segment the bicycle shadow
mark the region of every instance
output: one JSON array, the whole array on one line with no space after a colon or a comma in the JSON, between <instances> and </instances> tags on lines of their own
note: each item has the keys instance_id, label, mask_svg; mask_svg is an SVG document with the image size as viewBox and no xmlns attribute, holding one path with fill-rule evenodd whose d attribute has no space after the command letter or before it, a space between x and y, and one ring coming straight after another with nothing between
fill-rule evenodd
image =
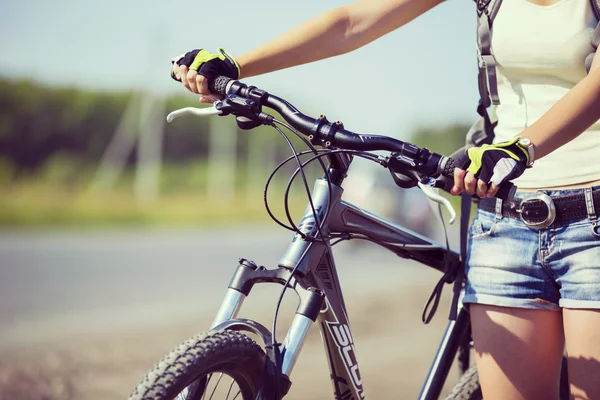
<instances>
[{"instance_id":1,"label":"bicycle shadow","mask_svg":"<svg viewBox=\"0 0 600 400\"><path fill-rule=\"evenodd\" d=\"M485 314L486 324L494 330L493 340L483 344L476 344L475 352L480 356L486 354L492 357L504 374L521 394L526 393L526 386L531 386L531 379L524 379L524 376L535 376L531 369L535 368L551 370L556 367L535 365L526 361L522 355L527 355L530 345L501 325L493 321L488 314ZM600 381L586 376L592 371L600 371L600 359L569 356L565 354L568 362L568 376L570 385L578 392L586 395L577 394L571 395L570 400L592 399L593 393L597 393ZM503 349L492 342L511 343L510 349ZM513 355L521 355L517 367ZM556 380L560 381L560 370L559 368Z\"/></svg>"},{"instance_id":2,"label":"bicycle shadow","mask_svg":"<svg viewBox=\"0 0 600 400\"><path fill-rule=\"evenodd\" d=\"M586 394L586 396L582 396L577 394L571 396L572 400L589 399L593 398L590 393L597 392L600 385L600 376L594 381L588 377L587 379L581 374L575 374L571 371L600 371L600 360L582 357L571 357L567 356L569 368L569 382L573 387Z\"/></svg>"}]
</instances>

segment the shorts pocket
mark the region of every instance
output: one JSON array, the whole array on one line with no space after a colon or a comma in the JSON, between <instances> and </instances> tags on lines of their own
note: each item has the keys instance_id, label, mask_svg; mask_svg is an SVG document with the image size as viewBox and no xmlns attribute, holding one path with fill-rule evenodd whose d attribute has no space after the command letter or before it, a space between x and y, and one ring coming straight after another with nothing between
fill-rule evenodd
<instances>
[{"instance_id":1,"label":"shorts pocket","mask_svg":"<svg viewBox=\"0 0 600 400\"><path fill-rule=\"evenodd\" d=\"M493 236L495 230L497 225L497 221L485 218L481 218L477 217L473 222L470 229L469 234L472 239L480 239Z\"/></svg>"}]
</instances>

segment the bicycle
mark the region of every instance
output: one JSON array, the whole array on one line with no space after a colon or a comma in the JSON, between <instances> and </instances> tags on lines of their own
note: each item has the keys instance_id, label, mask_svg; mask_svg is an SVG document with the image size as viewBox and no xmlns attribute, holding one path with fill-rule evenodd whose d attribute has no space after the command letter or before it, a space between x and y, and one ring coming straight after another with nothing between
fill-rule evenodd
<instances>
[{"instance_id":1,"label":"bicycle","mask_svg":"<svg viewBox=\"0 0 600 400\"><path fill-rule=\"evenodd\" d=\"M212 92L226 96L209 108L186 108L172 112L167 120L190 114L199 116L234 115L240 128L248 130L263 124L275 127L288 142L294 154L279 165L268 179L266 190L274 174L287 162L294 160L299 164L284 195L287 202L291 182L299 173L307 191L309 203L301 220L296 226L286 206L286 213L290 227L273 217L265 198L267 212L281 225L296 233L276 269L267 269L247 259L241 259L208 333L193 337L165 356L134 390L130 399L205 399L221 390L224 396L246 400L283 398L291 388L290 377L310 326L315 322L319 324L330 370L335 400L365 399L350 327L331 248L337 241L355 239L371 241L402 257L414 260L444 273L439 286L453 282L462 262L458 253L429 239L342 200L342 184L354 157L363 157L388 168L396 184L402 188L420 187L426 196L447 208L453 221L456 214L447 199L439 195L433 188L450 189L457 160L390 137L375 135L360 135L347 130L341 122L329 122L325 116L313 118L303 114L285 100L258 88L221 76L209 84ZM461 379L447 399L482 399L475 366L470 367L470 324L467 310L457 304L456 319L449 322L418 399L433 400L439 397L454 360L458 358ZM271 331L254 320L236 318L244 300L258 283L277 283L284 286L278 301ZM284 341L280 343L275 338L278 309L287 288L295 290L299 298L299 304ZM311 195L303 169L307 164L317 161L321 166L325 175L317 179ZM289 129L308 145L310 150L298 154L279 126ZM511 196L515 188L509 184L504 186L498 196L506 198ZM277 111L286 122L280 121L263 111L263 107ZM219 389L224 374L232 378L231 384ZM255 335L262 340L262 347L244 333ZM309 153L313 156L301 163L298 155ZM437 299L433 297L429 314L437 308ZM373 151L387 152L383 156ZM327 158L327 167L321 158Z\"/></svg>"}]
</instances>

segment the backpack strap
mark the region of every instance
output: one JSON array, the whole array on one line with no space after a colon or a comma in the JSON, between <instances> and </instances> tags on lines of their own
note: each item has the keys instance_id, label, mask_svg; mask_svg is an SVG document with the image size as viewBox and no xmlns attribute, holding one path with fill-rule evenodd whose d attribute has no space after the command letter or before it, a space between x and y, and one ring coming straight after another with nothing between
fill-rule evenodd
<instances>
[{"instance_id":1,"label":"backpack strap","mask_svg":"<svg viewBox=\"0 0 600 400\"><path fill-rule=\"evenodd\" d=\"M491 122L487 109L492 104L496 105L500 104L498 93L496 70L496 62L491 50L491 27L503 0L475 0L478 14L477 29L478 67L479 65L478 79L480 99L477 111L481 118L472 126L467 134L466 143L466 148L492 142L494 138L494 129L498 122ZM461 197L460 242L460 256L462 264L458 269L454 283L452 301L449 316L449 320L456 320L459 303L465 280L465 265L467 254L467 244L471 205L473 200L471 196L463 193ZM590 0L597 1L600 7L600 0Z\"/></svg>"},{"instance_id":2,"label":"backpack strap","mask_svg":"<svg viewBox=\"0 0 600 400\"><path fill-rule=\"evenodd\" d=\"M594 49L594 52L588 55L585 60L586 71L589 73L595 53L600 43L600 0L590 0L591 5L595 16L598 21L599 21L594 31L591 39L591 43Z\"/></svg>"},{"instance_id":3,"label":"backpack strap","mask_svg":"<svg viewBox=\"0 0 600 400\"><path fill-rule=\"evenodd\" d=\"M493 21L497 14L503 0L475 0L477 7L477 12L478 16L477 25L478 63L479 68L478 81L481 102L486 108L493 104L496 105L500 104L497 87L496 62L491 50L491 30ZM598 23L592 35L591 43L595 51L587 56L585 60L586 71L589 73L594 56L597 49L600 44L600 0L590 0L591 6Z\"/></svg>"},{"instance_id":4,"label":"backpack strap","mask_svg":"<svg viewBox=\"0 0 600 400\"><path fill-rule=\"evenodd\" d=\"M452 300L449 315L449 319L455 321L457 317L457 313L459 308L459 303L464 286L465 278L465 271L467 254L468 236L472 198L469 194L463 193L461 196L461 206L460 229L460 251L461 265L458 269L454 283Z\"/></svg>"},{"instance_id":5,"label":"backpack strap","mask_svg":"<svg viewBox=\"0 0 600 400\"><path fill-rule=\"evenodd\" d=\"M479 69L478 77L480 97L483 105L487 108L492 104L496 105L500 104L498 93L496 71L496 62L491 50L491 27L501 4L502 0L475 0L477 4L477 11L478 15L477 26L478 63ZM600 0L591 0L595 2Z\"/></svg>"},{"instance_id":6,"label":"backpack strap","mask_svg":"<svg viewBox=\"0 0 600 400\"><path fill-rule=\"evenodd\" d=\"M594 13L597 19L600 20L600 0L590 0L592 7Z\"/></svg>"}]
</instances>

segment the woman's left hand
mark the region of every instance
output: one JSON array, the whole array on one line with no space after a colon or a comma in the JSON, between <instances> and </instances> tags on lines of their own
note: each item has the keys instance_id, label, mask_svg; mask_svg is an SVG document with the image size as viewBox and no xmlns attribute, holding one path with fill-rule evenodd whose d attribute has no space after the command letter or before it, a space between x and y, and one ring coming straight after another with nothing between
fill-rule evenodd
<instances>
[{"instance_id":1,"label":"woman's left hand","mask_svg":"<svg viewBox=\"0 0 600 400\"><path fill-rule=\"evenodd\" d=\"M516 138L512 140L495 144L469 148L461 168L456 168L454 172L454 186L451 190L452 195L458 195L464 191L470 195L477 194L479 198L491 197L495 196L501 185L505 182L519 177L532 162L528 151L519 144L520 138Z\"/></svg>"}]
</instances>

